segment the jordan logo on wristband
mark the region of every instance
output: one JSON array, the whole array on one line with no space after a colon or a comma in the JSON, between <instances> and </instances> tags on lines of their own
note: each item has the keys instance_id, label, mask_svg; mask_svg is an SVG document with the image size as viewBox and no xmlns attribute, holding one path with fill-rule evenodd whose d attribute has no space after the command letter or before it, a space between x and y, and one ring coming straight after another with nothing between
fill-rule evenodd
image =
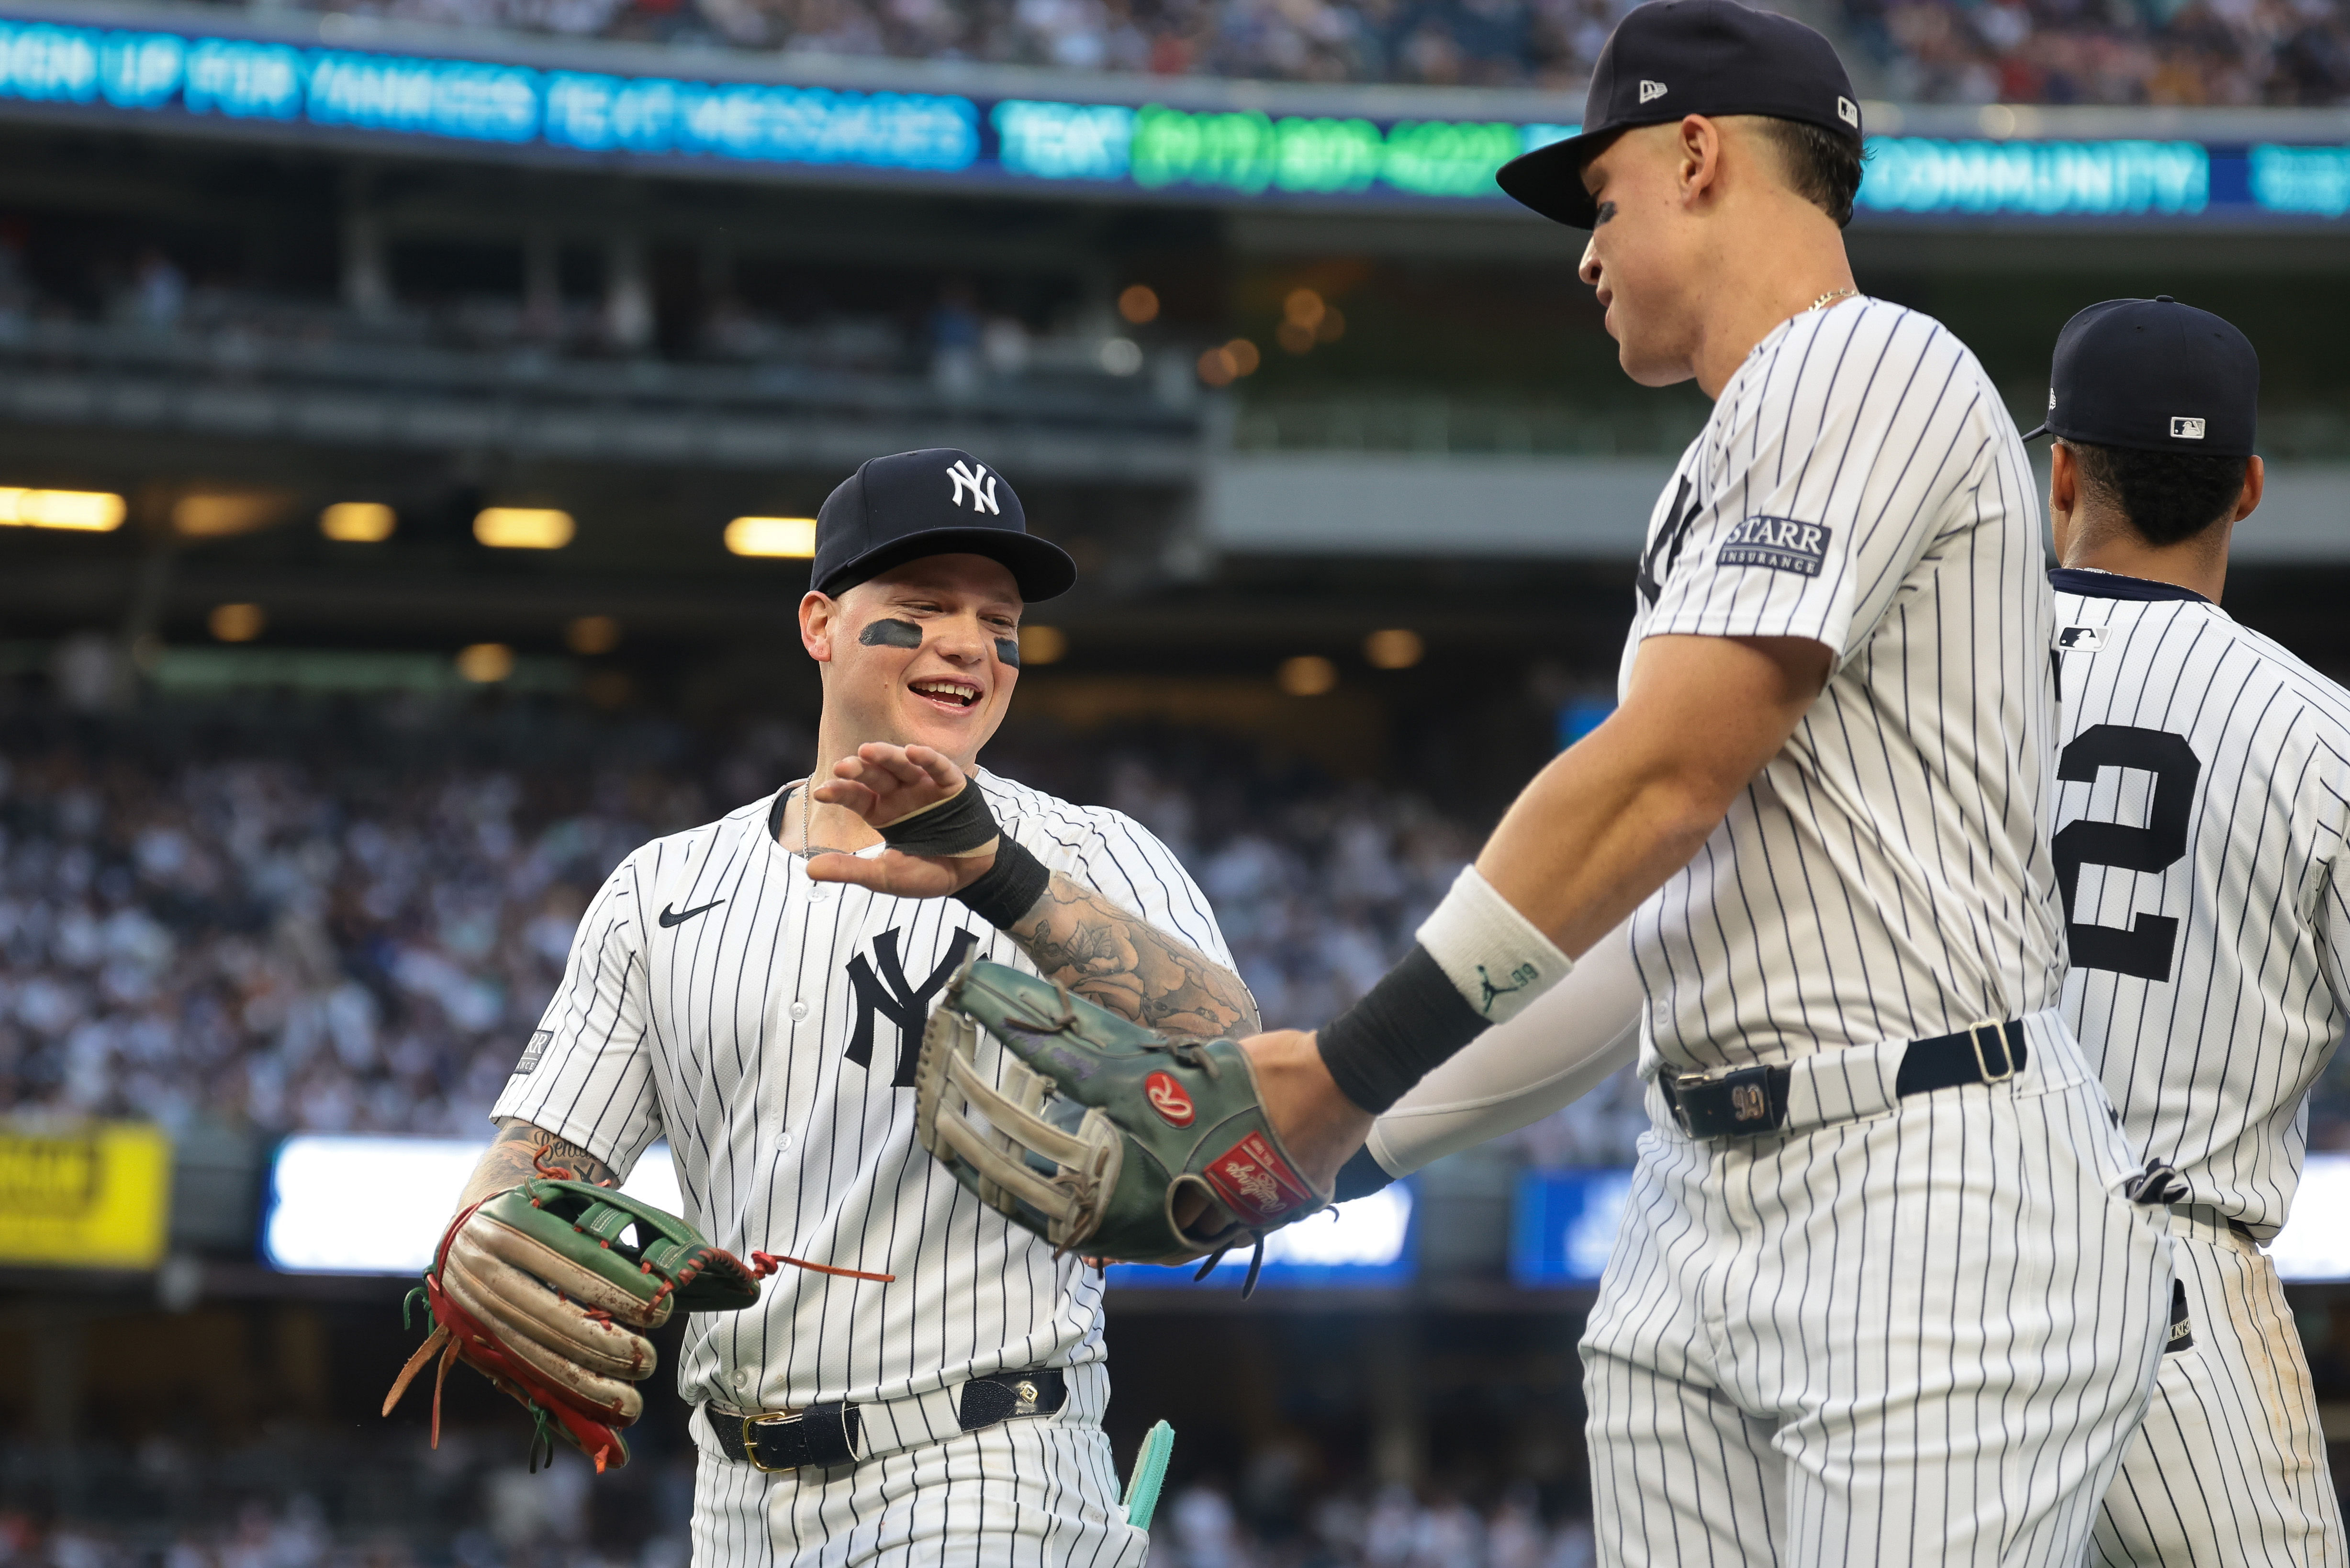
<instances>
[{"instance_id":1,"label":"jordan logo on wristband","mask_svg":"<svg viewBox=\"0 0 2350 1568\"><path fill-rule=\"evenodd\" d=\"M1267 1223L1315 1200L1311 1189L1263 1133L1252 1133L1207 1166L1201 1174L1226 1207L1244 1223Z\"/></svg>"},{"instance_id":2,"label":"jordan logo on wristband","mask_svg":"<svg viewBox=\"0 0 2350 1568\"><path fill-rule=\"evenodd\" d=\"M1495 985L1484 964L1476 965L1482 993L1480 1010L1490 1018L1495 1002L1502 996L1523 990L1538 977L1538 970L1532 963L1522 963L1511 971L1509 978L1514 984Z\"/></svg>"}]
</instances>

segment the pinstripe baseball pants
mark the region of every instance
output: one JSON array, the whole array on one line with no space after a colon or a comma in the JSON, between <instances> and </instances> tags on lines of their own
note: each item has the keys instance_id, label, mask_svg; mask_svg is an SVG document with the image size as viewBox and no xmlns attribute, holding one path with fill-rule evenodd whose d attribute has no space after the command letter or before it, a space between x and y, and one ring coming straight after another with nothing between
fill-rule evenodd
<instances>
[{"instance_id":1,"label":"pinstripe baseball pants","mask_svg":"<svg viewBox=\"0 0 2350 1568\"><path fill-rule=\"evenodd\" d=\"M2257 1564L2282 1568L2345 1568L2344 1521L2329 1469L2308 1366L2273 1263L2251 1241L2220 1224L2180 1213L2173 1216L2174 1257L2192 1315L2193 1346L2163 1357L2150 1406L2105 1501L2090 1561L2115 1568L2216 1568L2221 1564Z\"/></svg>"},{"instance_id":2,"label":"pinstripe baseball pants","mask_svg":"<svg viewBox=\"0 0 2350 1568\"><path fill-rule=\"evenodd\" d=\"M1700 1144L1674 1130L1655 1088L1624 1220L1584 1339L1597 1545L1604 1564L1943 1563L1979 1568L2073 1568L2086 1550L2101 1498L2146 1403L2168 1324L2170 1241L2163 1214L2129 1204L2121 1185L2134 1169L2107 1104L2058 1014L2028 1019L2030 1062L2013 1080L1899 1099L1889 1111L1801 1133Z\"/></svg>"},{"instance_id":3,"label":"pinstripe baseball pants","mask_svg":"<svg viewBox=\"0 0 2350 1568\"><path fill-rule=\"evenodd\" d=\"M1095 1362L1068 1368L1069 1400L1055 1417L1012 1419L937 1443L832 1470L766 1473L723 1458L703 1430L701 1412L692 1418L700 1453L691 1529L693 1568L925 1568L951 1564L995 1568L1141 1568L1149 1547L1149 1534L1125 1522L1109 1442L1099 1423L1109 1393L1107 1368Z\"/></svg>"}]
</instances>

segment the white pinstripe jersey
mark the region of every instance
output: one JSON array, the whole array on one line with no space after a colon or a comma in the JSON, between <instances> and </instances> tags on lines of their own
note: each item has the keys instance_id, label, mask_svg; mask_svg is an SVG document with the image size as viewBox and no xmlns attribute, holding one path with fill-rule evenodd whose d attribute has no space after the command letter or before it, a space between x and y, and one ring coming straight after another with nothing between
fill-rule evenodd
<instances>
[{"instance_id":1,"label":"white pinstripe jersey","mask_svg":"<svg viewBox=\"0 0 2350 1568\"><path fill-rule=\"evenodd\" d=\"M2054 854L2069 902L2071 966L2062 1005L2099 1070L2134 1148L2174 1163L2191 1184L2190 1203L2212 1207L2267 1237L2284 1223L2303 1162L2308 1093L2342 1034L2350 974L2350 693L2188 589L2101 572L2054 572L2062 730Z\"/></svg>"},{"instance_id":2,"label":"white pinstripe jersey","mask_svg":"<svg viewBox=\"0 0 2350 1568\"><path fill-rule=\"evenodd\" d=\"M1973 355L1938 322L1900 306L1864 298L1796 317L1762 339L1727 383L1651 516L1624 678L1643 639L1662 634L1803 637L1826 644L1837 656L1828 685L1780 753L1757 774L1695 857L1634 915L1633 949L1648 994L1648 1058L1690 1071L1791 1058L1845 1046L1938 1035L1981 1020L2015 1018L2054 1005L2064 962L2055 888L2043 826L2052 760L2051 672L2043 650L2052 622L2033 483L2014 424Z\"/></svg>"},{"instance_id":3,"label":"white pinstripe jersey","mask_svg":"<svg viewBox=\"0 0 2350 1568\"><path fill-rule=\"evenodd\" d=\"M890 1285L784 1269L752 1311L696 1316L686 1335L679 1375L682 1397L746 1408L905 1397L1002 1370L1102 1359L1099 1274L980 1204L919 1147L914 1132L912 1067L930 1005L968 951L1036 972L1013 942L953 899L909 900L806 878L803 858L775 843L769 823L781 792L713 823L644 845L613 871L581 920L563 982L493 1115L520 1117L581 1146L624 1174L656 1138L669 1137L689 1217L714 1243L744 1257L754 1250L897 1277ZM1004 832L1048 866L1190 942L1221 965L1232 961L1207 901L1168 849L1132 820L981 773L977 780Z\"/></svg>"}]
</instances>

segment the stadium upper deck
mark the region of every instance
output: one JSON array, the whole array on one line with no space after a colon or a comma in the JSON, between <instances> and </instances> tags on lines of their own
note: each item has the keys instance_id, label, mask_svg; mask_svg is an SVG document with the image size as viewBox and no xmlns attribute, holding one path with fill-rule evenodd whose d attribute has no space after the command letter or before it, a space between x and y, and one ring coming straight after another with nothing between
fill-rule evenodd
<instances>
[{"instance_id":1,"label":"stadium upper deck","mask_svg":"<svg viewBox=\"0 0 2350 1568\"><path fill-rule=\"evenodd\" d=\"M997 62L1104 70L1295 80L1534 87L1579 94L1622 0L305 0L310 8L348 16L745 49ZM2350 93L2350 33L2340 0L2144 0L2101 5L2074 0L1843 0L1838 22L1883 75L1887 96L1914 102L2334 105Z\"/></svg>"}]
</instances>

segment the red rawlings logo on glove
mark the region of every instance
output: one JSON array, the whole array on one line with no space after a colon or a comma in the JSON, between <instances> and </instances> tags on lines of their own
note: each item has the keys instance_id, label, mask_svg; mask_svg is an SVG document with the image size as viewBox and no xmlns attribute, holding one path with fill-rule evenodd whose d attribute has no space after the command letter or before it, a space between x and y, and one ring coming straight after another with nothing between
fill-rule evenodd
<instances>
[{"instance_id":1,"label":"red rawlings logo on glove","mask_svg":"<svg viewBox=\"0 0 2350 1568\"><path fill-rule=\"evenodd\" d=\"M1188 1127L1193 1121L1196 1112L1191 1100L1180 1085L1168 1074L1162 1071L1150 1073L1145 1080L1146 1094L1151 1106L1165 1121L1177 1127Z\"/></svg>"},{"instance_id":2,"label":"red rawlings logo on glove","mask_svg":"<svg viewBox=\"0 0 2350 1568\"><path fill-rule=\"evenodd\" d=\"M1222 1156L1210 1162L1201 1173L1226 1207L1245 1222L1267 1223L1315 1200L1311 1189L1263 1133L1251 1133Z\"/></svg>"}]
</instances>

